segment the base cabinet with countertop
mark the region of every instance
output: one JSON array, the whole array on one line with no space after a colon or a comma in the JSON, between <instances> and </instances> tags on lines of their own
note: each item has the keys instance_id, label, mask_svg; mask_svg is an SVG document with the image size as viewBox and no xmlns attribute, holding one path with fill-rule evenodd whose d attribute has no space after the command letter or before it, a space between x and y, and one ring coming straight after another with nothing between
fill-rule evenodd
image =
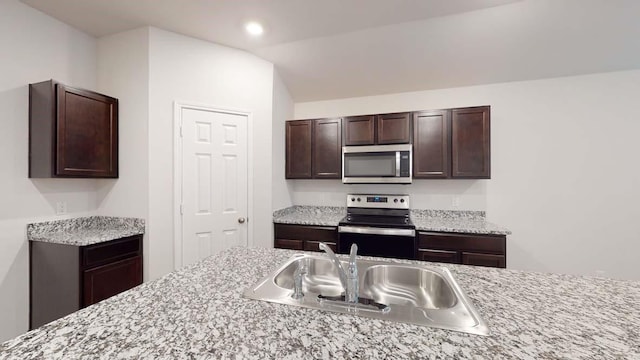
<instances>
[{"instance_id":1,"label":"base cabinet with countertop","mask_svg":"<svg viewBox=\"0 0 640 360\"><path fill-rule=\"evenodd\" d=\"M479 310L490 331L490 336L466 335L454 331L363 317L280 305L244 298L242 293L281 266L297 252L289 250L246 247L234 247L135 288L109 300L93 305L90 311L81 311L0 344L0 359L46 359L125 358L129 359L200 358L270 358L392 359L457 358L501 359L640 359L640 287L637 281L624 281L605 278L450 265L453 275L470 302ZM409 261L418 266L434 266L416 261Z\"/></svg>"},{"instance_id":2,"label":"base cabinet with countertop","mask_svg":"<svg viewBox=\"0 0 640 360\"><path fill-rule=\"evenodd\" d=\"M418 243L417 256L419 260L437 262L505 268L506 266L506 235L498 235L464 234L433 232L418 232Z\"/></svg>"},{"instance_id":3,"label":"base cabinet with countertop","mask_svg":"<svg viewBox=\"0 0 640 360\"><path fill-rule=\"evenodd\" d=\"M30 241L30 321L29 328L33 329L141 284L143 279L143 264L142 234L85 246L34 241Z\"/></svg>"},{"instance_id":4,"label":"base cabinet with countertop","mask_svg":"<svg viewBox=\"0 0 640 360\"><path fill-rule=\"evenodd\" d=\"M310 251L320 251L318 246L320 242L326 243L332 250L337 251L338 232L336 227L324 226L299 225L287 224L280 224L276 223L274 226L274 248Z\"/></svg>"}]
</instances>

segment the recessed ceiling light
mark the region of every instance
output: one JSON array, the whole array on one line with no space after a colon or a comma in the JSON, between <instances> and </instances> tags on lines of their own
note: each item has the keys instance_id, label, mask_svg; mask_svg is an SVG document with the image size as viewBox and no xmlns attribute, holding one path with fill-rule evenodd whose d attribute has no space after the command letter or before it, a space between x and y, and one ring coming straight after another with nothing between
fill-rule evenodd
<instances>
[{"instance_id":1,"label":"recessed ceiling light","mask_svg":"<svg viewBox=\"0 0 640 360\"><path fill-rule=\"evenodd\" d=\"M256 22L250 22L246 24L245 28L248 33L254 36L258 36L262 34L263 34L264 30L261 24L260 24Z\"/></svg>"}]
</instances>

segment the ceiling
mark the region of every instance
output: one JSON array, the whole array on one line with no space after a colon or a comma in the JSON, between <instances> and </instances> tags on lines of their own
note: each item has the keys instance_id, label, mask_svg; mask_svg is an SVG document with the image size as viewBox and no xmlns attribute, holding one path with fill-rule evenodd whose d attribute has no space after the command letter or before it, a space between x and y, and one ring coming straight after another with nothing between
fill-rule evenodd
<instances>
[{"instance_id":1,"label":"ceiling","mask_svg":"<svg viewBox=\"0 0 640 360\"><path fill-rule=\"evenodd\" d=\"M28 4L97 38L142 26L152 26L236 48L244 49L274 63L296 102L310 101L553 77L640 68L640 1L632 0L320 0L22 0ZM260 38L249 37L242 27L249 20L262 22L266 33Z\"/></svg>"}]
</instances>

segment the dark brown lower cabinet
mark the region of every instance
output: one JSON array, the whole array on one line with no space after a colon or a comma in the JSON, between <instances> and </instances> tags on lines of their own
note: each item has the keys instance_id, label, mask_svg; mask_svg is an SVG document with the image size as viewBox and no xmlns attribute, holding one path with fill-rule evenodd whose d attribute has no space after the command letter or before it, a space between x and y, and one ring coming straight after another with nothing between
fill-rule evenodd
<instances>
[{"instance_id":1,"label":"dark brown lower cabinet","mask_svg":"<svg viewBox=\"0 0 640 360\"><path fill-rule=\"evenodd\" d=\"M505 268L506 266L506 235L488 235L468 234L425 232L418 232L418 256L420 260L426 261L450 263Z\"/></svg>"},{"instance_id":2,"label":"dark brown lower cabinet","mask_svg":"<svg viewBox=\"0 0 640 360\"><path fill-rule=\"evenodd\" d=\"M477 253L463 252L462 255L462 264L468 265L472 265L492 267L505 268L506 266L506 258L504 255L484 254Z\"/></svg>"},{"instance_id":3,"label":"dark brown lower cabinet","mask_svg":"<svg viewBox=\"0 0 640 360\"><path fill-rule=\"evenodd\" d=\"M30 330L141 284L143 280L143 270L142 235L136 235L97 244L82 246L30 241Z\"/></svg>"},{"instance_id":4,"label":"dark brown lower cabinet","mask_svg":"<svg viewBox=\"0 0 640 360\"><path fill-rule=\"evenodd\" d=\"M434 262L449 263L460 264L460 257L458 251L436 250L431 250L419 249L417 253L418 253L418 260Z\"/></svg>"},{"instance_id":5,"label":"dark brown lower cabinet","mask_svg":"<svg viewBox=\"0 0 640 360\"><path fill-rule=\"evenodd\" d=\"M332 250L337 251L337 245L338 233L336 227L303 225L285 224L280 224L276 223L274 226L274 247L287 249L311 251L319 251L319 242L325 242Z\"/></svg>"},{"instance_id":6,"label":"dark brown lower cabinet","mask_svg":"<svg viewBox=\"0 0 640 360\"><path fill-rule=\"evenodd\" d=\"M85 271L83 275L84 287L83 295L85 304L93 304L119 293L123 292L136 286L142 283L142 256L136 256L132 258L105 265Z\"/></svg>"}]
</instances>

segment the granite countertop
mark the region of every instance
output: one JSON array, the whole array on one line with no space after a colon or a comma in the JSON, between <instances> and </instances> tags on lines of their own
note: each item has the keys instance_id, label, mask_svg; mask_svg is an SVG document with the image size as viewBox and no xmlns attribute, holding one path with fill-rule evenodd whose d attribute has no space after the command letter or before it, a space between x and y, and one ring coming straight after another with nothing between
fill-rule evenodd
<instances>
[{"instance_id":1,"label":"granite countertop","mask_svg":"<svg viewBox=\"0 0 640 360\"><path fill-rule=\"evenodd\" d=\"M436 210L411 210L411 218L416 226L416 230L425 231L462 233L496 235L510 235L511 231L487 221L486 220L484 211L458 211ZM296 205L284 209L278 210L273 213L273 223L308 225L331 226L338 226L339 221L346 215L346 207L312 206L304 206Z\"/></svg>"},{"instance_id":2,"label":"granite countertop","mask_svg":"<svg viewBox=\"0 0 640 360\"><path fill-rule=\"evenodd\" d=\"M230 249L62 318L0 345L0 359L116 359L212 359L240 357L250 359L298 359L463 358L492 359L514 358L529 359L569 358L573 359L640 358L640 282L539 273L458 265L446 265L486 322L491 332L490 336L479 336L439 329L295 307L240 298L243 290L253 285L296 252L287 249L239 248ZM401 261L432 266L437 264L412 261Z\"/></svg>"},{"instance_id":3,"label":"granite countertop","mask_svg":"<svg viewBox=\"0 0 640 360\"><path fill-rule=\"evenodd\" d=\"M346 216L346 207L314 206L304 206L296 205L284 209L278 210L273 213L273 223L306 225L327 226L338 226L339 221Z\"/></svg>"},{"instance_id":4,"label":"granite countertop","mask_svg":"<svg viewBox=\"0 0 640 360\"><path fill-rule=\"evenodd\" d=\"M99 243L134 235L143 234L145 230L145 224L144 219L97 216L85 217L27 224L27 236L28 240L78 246L85 246Z\"/></svg>"},{"instance_id":5,"label":"granite countertop","mask_svg":"<svg viewBox=\"0 0 640 360\"><path fill-rule=\"evenodd\" d=\"M510 235L511 231L487 221L486 222L485 211L456 211L434 210L412 210L410 216L416 227L416 230L423 231L462 233L494 235Z\"/></svg>"}]
</instances>

